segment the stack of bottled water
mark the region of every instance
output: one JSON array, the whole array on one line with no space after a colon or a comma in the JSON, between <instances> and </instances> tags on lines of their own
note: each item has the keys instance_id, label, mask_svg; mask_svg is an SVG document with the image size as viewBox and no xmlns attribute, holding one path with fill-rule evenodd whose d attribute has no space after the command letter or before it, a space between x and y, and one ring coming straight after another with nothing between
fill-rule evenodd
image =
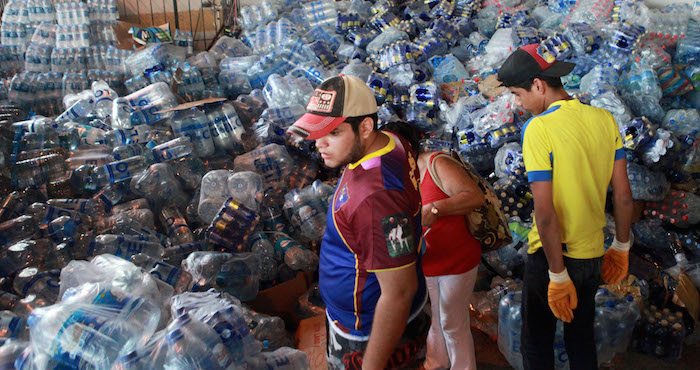
<instances>
[{"instance_id":1,"label":"stack of bottled water","mask_svg":"<svg viewBox=\"0 0 700 370\"><path fill-rule=\"evenodd\" d=\"M136 52L116 49L109 25L119 17L114 1L10 1L4 9L0 40L0 245L3 253L1 305L25 320L32 310L51 305L64 296L62 289L81 287L62 271L71 263L109 253L117 260L106 260L131 274L111 281L116 300L148 298L160 308L159 332L136 340L128 324L103 323L115 335L102 359L87 351L46 353L47 335L33 339L19 364L43 363L105 367L103 360L124 366L181 366L188 361L208 367L258 365L282 360L303 363L303 355L290 351L237 354L217 332L240 321L229 309L235 299L250 300L261 290L292 279L298 271L314 272L318 265L317 248L324 229L335 174L321 166L312 144L285 136L285 129L303 114L311 93L325 78L342 73L358 76L371 88L379 106L379 124L405 119L427 133L423 148L445 151L454 148L492 183L505 214L512 218L515 243L484 256L489 267L501 277L487 299L474 304L491 316L490 329L495 334L496 301L518 301L512 293L527 249L524 245L532 220L533 201L522 162L522 136L529 114L516 105L512 94L488 87L498 66L516 47L538 42L541 55L575 62L578 66L563 81L568 92L586 104L609 110L619 125L634 199L646 201L642 220L633 225L637 239L631 253L643 253L672 275L683 269L696 276L700 260L694 228L700 219L697 205L698 143L698 22L689 18L692 7L681 5L652 11L643 2L567 1L540 3L457 1L400 3L385 0L370 4L363 1L265 2L241 9L242 37L220 37L211 49L193 55L193 34L175 30L175 44L151 44ZM615 298L599 304L600 318L595 329L616 338L627 338L629 301ZM290 342L279 320L241 311L252 334L272 349ZM47 311L74 323L76 311L94 326L105 320L102 311L75 305L94 304L80 301ZM198 314L188 308L169 314L165 302L178 292L177 302L206 298L217 309ZM499 344L511 363L518 364L519 335L499 335ZM500 318L505 332L519 330L519 311L510 310ZM175 108L180 102L218 96L229 101ZM560 328L555 345L558 369L566 366ZM117 291L140 281L147 296ZM28 325L36 333L48 321L38 317ZM216 354L202 364L191 350ZM202 292L186 292L211 288L228 294ZM11 336L27 339L22 328ZM601 359L615 354L601 349Z\"/></svg>"},{"instance_id":2,"label":"stack of bottled water","mask_svg":"<svg viewBox=\"0 0 700 370\"><path fill-rule=\"evenodd\" d=\"M640 319L639 306L630 295L624 299L601 288L596 295L595 334L598 364L610 363L615 354L627 351L628 346L638 340L639 336L633 334L635 327ZM498 347L511 366L517 369L522 369L521 335L522 319L521 312L522 296L520 290L503 296L500 301L498 308ZM557 321L554 342L555 369L568 369L569 365L564 343L563 328L563 322Z\"/></svg>"},{"instance_id":3,"label":"stack of bottled water","mask_svg":"<svg viewBox=\"0 0 700 370\"><path fill-rule=\"evenodd\" d=\"M680 359L682 353L683 343L686 333L683 316L682 312L673 312L668 308L660 309L653 305L643 311L641 318L634 329L634 335L631 344L634 349L640 352L649 354L672 361Z\"/></svg>"},{"instance_id":4,"label":"stack of bottled water","mask_svg":"<svg viewBox=\"0 0 700 370\"><path fill-rule=\"evenodd\" d=\"M178 46L183 47L187 49L187 55L193 55L194 41L193 35L191 31L186 31L176 30L174 37L173 35L174 44Z\"/></svg>"}]
</instances>

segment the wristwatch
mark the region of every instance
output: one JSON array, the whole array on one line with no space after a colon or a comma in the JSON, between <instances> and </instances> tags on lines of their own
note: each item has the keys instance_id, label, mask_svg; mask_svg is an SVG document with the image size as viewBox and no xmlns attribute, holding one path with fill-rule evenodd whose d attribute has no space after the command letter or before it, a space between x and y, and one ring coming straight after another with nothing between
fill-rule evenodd
<instances>
[{"instance_id":1,"label":"wristwatch","mask_svg":"<svg viewBox=\"0 0 700 370\"><path fill-rule=\"evenodd\" d=\"M439 216L439 212L438 208L433 204L435 203L431 204L432 205L431 212L433 214L437 217Z\"/></svg>"}]
</instances>

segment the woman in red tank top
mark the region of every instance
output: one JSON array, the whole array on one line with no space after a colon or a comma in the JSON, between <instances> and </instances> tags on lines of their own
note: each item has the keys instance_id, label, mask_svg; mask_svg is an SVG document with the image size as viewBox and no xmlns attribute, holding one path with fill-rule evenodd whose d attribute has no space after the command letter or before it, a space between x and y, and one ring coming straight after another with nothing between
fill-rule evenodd
<instances>
[{"instance_id":1,"label":"woman in red tank top","mask_svg":"<svg viewBox=\"0 0 700 370\"><path fill-rule=\"evenodd\" d=\"M443 153L435 152L427 152L419 154L418 165L421 174L422 220L427 248L422 260L423 268L431 301L432 321L427 340L427 349L425 369L476 369L476 364L468 314L465 310L469 305L476 277L481 251L480 243L470 234L464 216L484 204L484 195L464 170L462 166ZM428 168L432 163L445 192L437 186Z\"/></svg>"}]
</instances>

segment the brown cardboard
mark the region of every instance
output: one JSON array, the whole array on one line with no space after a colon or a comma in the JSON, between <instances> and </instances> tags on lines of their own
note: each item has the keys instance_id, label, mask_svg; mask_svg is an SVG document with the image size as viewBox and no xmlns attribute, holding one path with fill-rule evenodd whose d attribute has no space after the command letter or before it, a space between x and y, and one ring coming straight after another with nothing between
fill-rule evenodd
<instances>
[{"instance_id":1,"label":"brown cardboard","mask_svg":"<svg viewBox=\"0 0 700 370\"><path fill-rule=\"evenodd\" d=\"M496 75L494 74L489 76L484 80L479 82L478 85L480 91L485 97L490 98L498 96L506 90L506 88L500 85L500 81L498 81Z\"/></svg>"},{"instance_id":2,"label":"brown cardboard","mask_svg":"<svg viewBox=\"0 0 700 370\"><path fill-rule=\"evenodd\" d=\"M675 290L675 293L672 299L673 303L686 308L688 312L695 322L697 322L700 315L700 294L690 278L686 273L681 271L680 276L676 277L678 284Z\"/></svg>"},{"instance_id":3,"label":"brown cardboard","mask_svg":"<svg viewBox=\"0 0 700 370\"><path fill-rule=\"evenodd\" d=\"M298 321L294 313L299 297L308 290L309 285L307 280L307 276L303 273L298 273L295 278L273 287L259 292L256 298L250 302L246 302L253 310L270 315L282 317L287 327L295 327Z\"/></svg>"},{"instance_id":4,"label":"brown cardboard","mask_svg":"<svg viewBox=\"0 0 700 370\"><path fill-rule=\"evenodd\" d=\"M217 98L211 97L205 99L192 102L189 102L181 104L172 108L156 112L157 113L162 113L178 111L185 110L195 107L204 106L202 105L225 101L228 99L224 98Z\"/></svg>"},{"instance_id":5,"label":"brown cardboard","mask_svg":"<svg viewBox=\"0 0 700 370\"><path fill-rule=\"evenodd\" d=\"M112 27L115 33L117 40L117 46L119 49L132 50L142 47L134 41L128 31L133 27L139 27L139 25L137 24L121 21L120 21L113 25Z\"/></svg>"},{"instance_id":6,"label":"brown cardboard","mask_svg":"<svg viewBox=\"0 0 700 370\"><path fill-rule=\"evenodd\" d=\"M326 357L326 315L320 315L303 320L299 323L299 327L295 335L295 339L298 349L303 351L307 354L311 370L327 370L328 368Z\"/></svg>"}]
</instances>

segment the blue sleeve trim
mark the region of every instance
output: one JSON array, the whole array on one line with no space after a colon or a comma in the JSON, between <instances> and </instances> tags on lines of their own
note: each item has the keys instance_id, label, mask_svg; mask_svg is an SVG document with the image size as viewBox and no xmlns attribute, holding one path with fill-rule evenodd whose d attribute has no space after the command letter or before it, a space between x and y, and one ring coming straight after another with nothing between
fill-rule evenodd
<instances>
[{"instance_id":1,"label":"blue sleeve trim","mask_svg":"<svg viewBox=\"0 0 700 370\"><path fill-rule=\"evenodd\" d=\"M524 138L525 132L528 126L532 120L532 118L531 118L527 120L523 127L521 131L521 143L524 143Z\"/></svg>"},{"instance_id":2,"label":"blue sleeve trim","mask_svg":"<svg viewBox=\"0 0 700 370\"><path fill-rule=\"evenodd\" d=\"M548 170L545 170L541 171L528 171L527 173L529 182L546 181L552 181L552 171Z\"/></svg>"},{"instance_id":3,"label":"blue sleeve trim","mask_svg":"<svg viewBox=\"0 0 700 370\"><path fill-rule=\"evenodd\" d=\"M626 155L623 148L622 148L615 150L615 155L614 160L616 161L620 159L626 158Z\"/></svg>"},{"instance_id":4,"label":"blue sleeve trim","mask_svg":"<svg viewBox=\"0 0 700 370\"><path fill-rule=\"evenodd\" d=\"M553 170L554 165L553 167L553 155L551 151L549 154L550 162L550 164Z\"/></svg>"}]
</instances>

